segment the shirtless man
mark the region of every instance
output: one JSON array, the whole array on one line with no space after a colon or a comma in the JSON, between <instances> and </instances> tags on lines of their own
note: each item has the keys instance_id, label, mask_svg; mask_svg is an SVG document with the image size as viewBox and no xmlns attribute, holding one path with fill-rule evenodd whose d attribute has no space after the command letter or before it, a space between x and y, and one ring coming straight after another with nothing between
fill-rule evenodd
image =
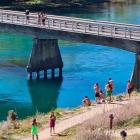
<instances>
[{"instance_id":1,"label":"shirtless man","mask_svg":"<svg viewBox=\"0 0 140 140\"><path fill-rule=\"evenodd\" d=\"M98 83L94 84L94 85L93 89L94 87L96 101L98 103L100 103L100 88Z\"/></svg>"},{"instance_id":2,"label":"shirtless man","mask_svg":"<svg viewBox=\"0 0 140 140\"><path fill-rule=\"evenodd\" d=\"M129 100L130 99L132 91L133 91L134 87L130 80L126 81L128 82L127 85L127 92L129 96Z\"/></svg>"}]
</instances>

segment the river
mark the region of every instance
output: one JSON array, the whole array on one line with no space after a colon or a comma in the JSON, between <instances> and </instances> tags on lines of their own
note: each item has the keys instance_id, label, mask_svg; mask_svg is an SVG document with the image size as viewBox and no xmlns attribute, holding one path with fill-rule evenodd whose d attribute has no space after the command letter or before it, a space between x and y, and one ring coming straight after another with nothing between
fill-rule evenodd
<instances>
[{"instance_id":1,"label":"river","mask_svg":"<svg viewBox=\"0 0 140 140\"><path fill-rule=\"evenodd\" d=\"M47 80L49 81L39 80L41 81L33 80L32 82L28 81L27 76L26 69L25 69L32 46L32 37L22 35L5 33L0 33L0 120L6 119L7 114L8 110L13 109L17 112L19 118L24 118L27 116L33 115L37 112L47 112L53 109L58 108L73 108L81 105L82 98L86 95L93 100L95 99L92 87L94 82L98 82L101 86L104 91L105 84L110 76L115 81L115 88L114 95L125 92L126 82L130 77L133 70L135 58L135 54L125 51L118 49L105 46L99 46L92 44L87 44L75 42L67 42L59 41L60 50L64 64L63 75L63 80ZM126 4L121 3L113 5L105 4L101 4L90 6L89 11L85 11L66 13L60 14L71 16L91 19L113 21L129 23L140 24L140 13L139 11L140 7L140 3Z\"/></svg>"}]
</instances>

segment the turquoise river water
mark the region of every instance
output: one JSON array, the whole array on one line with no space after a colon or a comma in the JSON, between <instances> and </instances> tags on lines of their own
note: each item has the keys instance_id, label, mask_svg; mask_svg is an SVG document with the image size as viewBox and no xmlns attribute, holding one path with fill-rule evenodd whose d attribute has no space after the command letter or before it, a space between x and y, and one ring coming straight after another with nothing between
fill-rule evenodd
<instances>
[{"instance_id":1,"label":"turquoise river water","mask_svg":"<svg viewBox=\"0 0 140 140\"><path fill-rule=\"evenodd\" d=\"M53 109L58 108L72 108L81 105L81 100L85 95L89 96L94 101L94 93L92 87L94 82L99 82L99 83L104 91L104 86L110 76L114 80L115 84L115 88L114 95L124 92L126 87L126 82L130 77L133 70L135 58L135 54L122 50L105 46L98 46L93 44L89 44L59 41L60 49L64 64L63 75L63 80L50 80L46 81L42 80L38 81L34 79L32 82L28 81L26 70L26 66L30 53L32 46L32 38L28 36L6 33L0 33L0 120L6 119L7 113L9 109L15 109L20 119L34 114L38 111L39 112L47 112ZM111 5L105 4L92 6L89 8L89 12L79 12L67 14L61 14L64 15L85 18L100 20L104 20L121 22L137 24L140 24L140 3L133 3L131 4L119 4Z\"/></svg>"}]
</instances>

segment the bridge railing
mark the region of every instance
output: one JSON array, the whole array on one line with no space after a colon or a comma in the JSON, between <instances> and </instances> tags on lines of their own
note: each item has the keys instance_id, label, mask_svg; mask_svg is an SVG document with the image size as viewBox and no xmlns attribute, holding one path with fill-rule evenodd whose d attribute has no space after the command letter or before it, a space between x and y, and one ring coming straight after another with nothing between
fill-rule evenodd
<instances>
[{"instance_id":1,"label":"bridge railing","mask_svg":"<svg viewBox=\"0 0 140 140\"><path fill-rule=\"evenodd\" d=\"M29 26L47 29L58 30L70 32L81 33L95 35L102 36L106 36L116 38L120 38L139 41L140 39L140 26L131 24L119 23L104 21L100 21L92 20L77 18L63 16L47 15L46 16L45 24L41 24L43 23L38 18L38 17L37 13L30 13L29 15L29 19L28 21L27 17L24 12L13 11L7 10L0 10L0 22L19 25Z\"/></svg>"}]
</instances>

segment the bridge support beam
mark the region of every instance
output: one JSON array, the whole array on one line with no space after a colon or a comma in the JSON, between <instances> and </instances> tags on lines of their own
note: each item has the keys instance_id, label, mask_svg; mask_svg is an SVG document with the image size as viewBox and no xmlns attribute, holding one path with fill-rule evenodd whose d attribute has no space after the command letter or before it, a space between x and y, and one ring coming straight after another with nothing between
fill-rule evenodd
<instances>
[{"instance_id":1,"label":"bridge support beam","mask_svg":"<svg viewBox=\"0 0 140 140\"><path fill-rule=\"evenodd\" d=\"M137 46L137 50L136 57L135 64L133 73L132 78L131 80L137 90L140 91L140 48L138 47Z\"/></svg>"},{"instance_id":2,"label":"bridge support beam","mask_svg":"<svg viewBox=\"0 0 140 140\"><path fill-rule=\"evenodd\" d=\"M44 73L44 79L47 79L47 70L50 69L52 70L51 74L53 79L55 76L55 69L58 68L59 68L59 75L62 76L62 70L63 64L59 48L58 44L58 40L56 39L34 39L32 51L31 53L27 67L27 71L29 74L29 78L32 79L32 73L35 72L38 80L40 77L40 71L43 71Z\"/></svg>"}]
</instances>

